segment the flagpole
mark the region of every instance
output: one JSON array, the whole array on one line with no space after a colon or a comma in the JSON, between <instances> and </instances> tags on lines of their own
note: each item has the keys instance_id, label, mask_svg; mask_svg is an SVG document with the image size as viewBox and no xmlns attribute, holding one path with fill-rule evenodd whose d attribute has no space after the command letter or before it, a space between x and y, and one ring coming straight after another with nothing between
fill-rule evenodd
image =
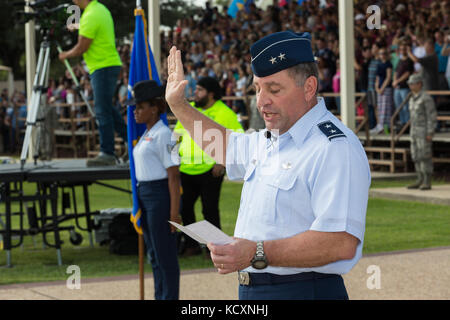
<instances>
[{"instance_id":1,"label":"flagpole","mask_svg":"<svg viewBox=\"0 0 450 320\"><path fill-rule=\"evenodd\" d=\"M139 237L139 271L140 291L140 300L145 300L144 287L144 239L142 234L139 234L138 239Z\"/></svg>"},{"instance_id":2,"label":"flagpole","mask_svg":"<svg viewBox=\"0 0 450 320\"><path fill-rule=\"evenodd\" d=\"M145 248L143 234L138 233L138 240L139 260L139 274L140 294L140 300L145 300L144 281L144 246ZM142 7L141 0L136 0L136 7L139 9L143 8Z\"/></svg>"}]
</instances>

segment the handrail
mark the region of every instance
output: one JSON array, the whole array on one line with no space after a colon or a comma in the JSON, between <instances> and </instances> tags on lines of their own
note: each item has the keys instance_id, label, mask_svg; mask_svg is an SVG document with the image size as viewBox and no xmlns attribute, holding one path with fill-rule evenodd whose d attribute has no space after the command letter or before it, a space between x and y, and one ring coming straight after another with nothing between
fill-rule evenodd
<instances>
[{"instance_id":1,"label":"handrail","mask_svg":"<svg viewBox=\"0 0 450 320\"><path fill-rule=\"evenodd\" d=\"M391 173L395 173L395 165L394 167L395 159L395 148L396 142L398 142L401 136L406 131L410 124L410 120L405 124L396 136L395 120L401 111L407 103L412 95L412 92L409 92L408 94L398 107L396 109L391 117L390 122L390 139L391 159L392 165L390 166L391 170L390 168Z\"/></svg>"},{"instance_id":2,"label":"handrail","mask_svg":"<svg viewBox=\"0 0 450 320\"><path fill-rule=\"evenodd\" d=\"M395 144L399 141L401 137L411 125L410 119L399 131L397 135L396 132L395 122L397 117L401 111L407 103L411 97L413 93L409 92L408 94L402 102L396 109L391 117L390 122L390 139L391 157L391 161L394 162L395 160ZM429 95L434 96L445 96L450 95L450 91L445 91L439 90L441 91L426 91ZM441 117L445 120L448 117ZM393 168L391 165L391 172Z\"/></svg>"},{"instance_id":3,"label":"handrail","mask_svg":"<svg viewBox=\"0 0 450 320\"><path fill-rule=\"evenodd\" d=\"M78 102L70 103L66 103L58 102L48 103L48 106L53 107L73 107L86 106L86 103L82 101ZM93 106L94 102L95 101L89 101Z\"/></svg>"},{"instance_id":4,"label":"handrail","mask_svg":"<svg viewBox=\"0 0 450 320\"><path fill-rule=\"evenodd\" d=\"M366 140L367 142L368 140L370 145L369 132L368 112L367 103L364 103L364 117L357 127L356 127L354 131L356 135L364 126L365 130ZM224 96L220 99L223 101L230 100L242 100L246 102L247 110L248 108L248 102L256 95L244 95L242 96ZM355 93L355 97L360 97L355 104L356 107L365 101L367 97L367 92L359 92ZM340 93L328 92L318 93L319 96L326 97L340 97L341 95ZM176 120L176 117L172 116L168 116L168 120ZM244 120L248 120L250 116L242 116L241 119ZM360 117L356 117L355 121L356 120L360 120ZM336 116L340 119L340 115Z\"/></svg>"},{"instance_id":5,"label":"handrail","mask_svg":"<svg viewBox=\"0 0 450 320\"><path fill-rule=\"evenodd\" d=\"M391 144L399 140L401 135L405 132L410 123L410 121L408 121L400 131L398 135L396 137L395 132L395 120L396 118L403 108L406 105L412 94L412 92L409 92L408 94L399 106L394 112L390 119L391 137Z\"/></svg>"}]
</instances>

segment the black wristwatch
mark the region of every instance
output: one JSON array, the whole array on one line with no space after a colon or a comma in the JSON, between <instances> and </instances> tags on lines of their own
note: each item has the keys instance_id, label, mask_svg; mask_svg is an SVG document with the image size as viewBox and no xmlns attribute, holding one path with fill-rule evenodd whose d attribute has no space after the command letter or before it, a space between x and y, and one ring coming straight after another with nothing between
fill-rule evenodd
<instances>
[{"instance_id":1,"label":"black wristwatch","mask_svg":"<svg viewBox=\"0 0 450 320\"><path fill-rule=\"evenodd\" d=\"M251 262L252 267L259 270L264 269L268 266L268 262L266 256L264 252L263 241L258 241L256 247L256 252Z\"/></svg>"}]
</instances>

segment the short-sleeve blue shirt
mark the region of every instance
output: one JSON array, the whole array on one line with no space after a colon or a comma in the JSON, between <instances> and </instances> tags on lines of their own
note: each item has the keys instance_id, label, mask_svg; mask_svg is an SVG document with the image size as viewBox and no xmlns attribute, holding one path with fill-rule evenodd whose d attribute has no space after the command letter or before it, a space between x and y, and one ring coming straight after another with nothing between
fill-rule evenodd
<instances>
[{"instance_id":1,"label":"short-sleeve blue shirt","mask_svg":"<svg viewBox=\"0 0 450 320\"><path fill-rule=\"evenodd\" d=\"M287 238L311 230L326 232L347 232L360 240L353 259L334 262L320 267L310 268L269 267L259 271L250 267L245 270L251 272L266 272L278 274L290 274L313 271L324 273L341 274L347 273L361 258L365 227L365 221L368 198L368 191L371 181L370 170L365 152L357 136L328 111L322 98L319 97L317 105L301 118L285 133L270 140L266 138L263 131L250 134L231 133L227 147L227 175L232 180L244 180L239 211L234 236L254 241Z\"/></svg>"},{"instance_id":2,"label":"short-sleeve blue shirt","mask_svg":"<svg viewBox=\"0 0 450 320\"><path fill-rule=\"evenodd\" d=\"M135 164L136 174L136 178L139 182L165 179L168 177L167 170L170 167L175 166L179 166L180 162L175 146L176 142L172 138L172 133L168 127L160 120L149 130L146 130L133 150L133 156Z\"/></svg>"}]
</instances>

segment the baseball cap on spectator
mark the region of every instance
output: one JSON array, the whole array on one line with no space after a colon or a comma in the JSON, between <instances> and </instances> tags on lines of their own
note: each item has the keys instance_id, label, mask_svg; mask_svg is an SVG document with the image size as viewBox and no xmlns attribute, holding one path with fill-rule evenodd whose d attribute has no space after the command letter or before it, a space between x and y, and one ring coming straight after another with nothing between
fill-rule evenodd
<instances>
[{"instance_id":1,"label":"baseball cap on spectator","mask_svg":"<svg viewBox=\"0 0 450 320\"><path fill-rule=\"evenodd\" d=\"M211 77L203 77L198 80L197 85L202 87L208 91L208 92L212 92L214 95L214 99L217 100L221 99L222 95L222 90L219 83L215 78Z\"/></svg>"}]
</instances>

